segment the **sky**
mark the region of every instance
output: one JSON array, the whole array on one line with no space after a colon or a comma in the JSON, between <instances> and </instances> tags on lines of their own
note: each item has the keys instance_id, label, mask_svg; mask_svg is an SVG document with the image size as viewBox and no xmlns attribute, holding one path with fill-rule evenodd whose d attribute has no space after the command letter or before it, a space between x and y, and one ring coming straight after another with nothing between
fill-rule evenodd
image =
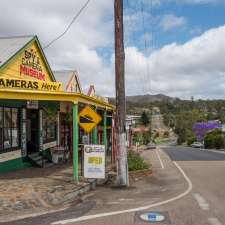
<instances>
[{"instance_id":1,"label":"sky","mask_svg":"<svg viewBox=\"0 0 225 225\"><path fill-rule=\"evenodd\" d=\"M125 61L126 95L155 94L163 94L189 100L192 96L196 99L223 99L225 95L225 0L124 0L124 27ZM49 47L44 50L52 70L77 70L83 90L87 91L90 84L94 84L97 94L105 96L114 96L115 92L114 69L114 24L113 15L114 11L113 0L91 0L87 7L63 37ZM37 35L43 47L47 45L50 41L63 32L74 16L87 0L47 0L43 1L35 0L22 0L18 1L8 0L1 0L1 9L0 20L0 36Z\"/></svg>"}]
</instances>

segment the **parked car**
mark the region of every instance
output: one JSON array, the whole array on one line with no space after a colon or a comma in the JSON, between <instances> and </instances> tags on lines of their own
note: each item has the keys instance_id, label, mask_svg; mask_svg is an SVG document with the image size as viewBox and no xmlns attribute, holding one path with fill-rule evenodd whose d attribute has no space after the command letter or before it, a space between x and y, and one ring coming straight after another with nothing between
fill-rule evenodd
<instances>
[{"instance_id":1,"label":"parked car","mask_svg":"<svg viewBox=\"0 0 225 225\"><path fill-rule=\"evenodd\" d=\"M190 146L194 148L202 148L203 146L204 145L200 142L193 142Z\"/></svg>"},{"instance_id":2,"label":"parked car","mask_svg":"<svg viewBox=\"0 0 225 225\"><path fill-rule=\"evenodd\" d=\"M152 143L148 143L146 149L156 149L156 144Z\"/></svg>"}]
</instances>

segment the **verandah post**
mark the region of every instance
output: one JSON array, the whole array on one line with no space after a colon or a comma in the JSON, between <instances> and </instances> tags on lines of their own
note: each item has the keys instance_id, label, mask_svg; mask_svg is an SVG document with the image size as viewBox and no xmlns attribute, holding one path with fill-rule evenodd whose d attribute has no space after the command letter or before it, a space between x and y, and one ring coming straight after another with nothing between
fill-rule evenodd
<instances>
[{"instance_id":1,"label":"verandah post","mask_svg":"<svg viewBox=\"0 0 225 225\"><path fill-rule=\"evenodd\" d=\"M104 116L103 121L104 119L103 124L103 138L106 152L107 150L107 112L108 111L104 110Z\"/></svg>"},{"instance_id":2,"label":"verandah post","mask_svg":"<svg viewBox=\"0 0 225 225\"><path fill-rule=\"evenodd\" d=\"M98 137L97 130L97 126L93 128L92 132L92 136L93 144L98 144ZM95 106L95 111L97 111L97 109Z\"/></svg>"},{"instance_id":3,"label":"verandah post","mask_svg":"<svg viewBox=\"0 0 225 225\"><path fill-rule=\"evenodd\" d=\"M77 103L73 103L72 109L73 117L73 176L74 180L78 182L79 181L78 170L79 169L78 166L78 105Z\"/></svg>"}]
</instances>

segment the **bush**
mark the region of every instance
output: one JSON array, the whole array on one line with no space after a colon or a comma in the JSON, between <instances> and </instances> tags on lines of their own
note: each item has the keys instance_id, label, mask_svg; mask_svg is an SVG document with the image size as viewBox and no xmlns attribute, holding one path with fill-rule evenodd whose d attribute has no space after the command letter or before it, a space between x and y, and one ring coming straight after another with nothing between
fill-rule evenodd
<instances>
[{"instance_id":1,"label":"bush","mask_svg":"<svg viewBox=\"0 0 225 225\"><path fill-rule=\"evenodd\" d=\"M216 149L219 149L224 148L224 136L222 135L218 135L214 136L214 145Z\"/></svg>"},{"instance_id":2,"label":"bush","mask_svg":"<svg viewBox=\"0 0 225 225\"><path fill-rule=\"evenodd\" d=\"M151 135L150 131L148 132L144 132L143 135L143 143L144 145L148 144L151 140Z\"/></svg>"},{"instance_id":3,"label":"bush","mask_svg":"<svg viewBox=\"0 0 225 225\"><path fill-rule=\"evenodd\" d=\"M169 137L169 132L167 131L165 131L163 135L166 139L167 138Z\"/></svg>"},{"instance_id":4,"label":"bush","mask_svg":"<svg viewBox=\"0 0 225 225\"><path fill-rule=\"evenodd\" d=\"M196 137L192 136L193 137L189 137L187 140L187 144L189 147L192 143L196 141Z\"/></svg>"},{"instance_id":5,"label":"bush","mask_svg":"<svg viewBox=\"0 0 225 225\"><path fill-rule=\"evenodd\" d=\"M211 134L207 134L204 139L204 147L208 149L214 148L214 136Z\"/></svg>"},{"instance_id":6,"label":"bush","mask_svg":"<svg viewBox=\"0 0 225 225\"><path fill-rule=\"evenodd\" d=\"M224 139L224 135L223 135L221 130L217 129L214 130L206 134L205 139L204 137L205 148L212 149L214 148L219 149L224 148L225 144Z\"/></svg>"},{"instance_id":7,"label":"bush","mask_svg":"<svg viewBox=\"0 0 225 225\"><path fill-rule=\"evenodd\" d=\"M177 140L177 144L180 145L182 145L185 141L185 139L183 138L184 137L178 136Z\"/></svg>"},{"instance_id":8,"label":"bush","mask_svg":"<svg viewBox=\"0 0 225 225\"><path fill-rule=\"evenodd\" d=\"M131 150L129 151L128 152L128 169L129 171L142 170L149 169L149 165L144 161L143 157L142 157L137 153Z\"/></svg>"}]
</instances>

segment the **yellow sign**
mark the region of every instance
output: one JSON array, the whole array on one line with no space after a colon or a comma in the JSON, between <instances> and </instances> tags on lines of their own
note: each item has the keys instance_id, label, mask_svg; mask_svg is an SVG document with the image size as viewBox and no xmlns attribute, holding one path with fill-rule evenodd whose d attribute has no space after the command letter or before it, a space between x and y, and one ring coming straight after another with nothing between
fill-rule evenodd
<instances>
[{"instance_id":1,"label":"yellow sign","mask_svg":"<svg viewBox=\"0 0 225 225\"><path fill-rule=\"evenodd\" d=\"M88 106L84 108L79 114L79 122L80 128L81 126L84 130L84 131L88 133L91 132L91 131L102 119L100 115L98 114L93 110L89 107Z\"/></svg>"},{"instance_id":2,"label":"yellow sign","mask_svg":"<svg viewBox=\"0 0 225 225\"><path fill-rule=\"evenodd\" d=\"M5 89L3 88L10 89L18 89L29 90L48 91L61 91L62 83L56 82L44 82L33 80L23 80L13 79L1 78L0 76L0 89Z\"/></svg>"},{"instance_id":3,"label":"yellow sign","mask_svg":"<svg viewBox=\"0 0 225 225\"><path fill-rule=\"evenodd\" d=\"M0 77L3 76L12 79L17 79L26 80L24 79L32 80L36 80L46 82L52 82L53 80L52 76L46 61L36 41L34 41L22 50L16 55L14 57L5 67L3 67L1 72Z\"/></svg>"}]
</instances>

